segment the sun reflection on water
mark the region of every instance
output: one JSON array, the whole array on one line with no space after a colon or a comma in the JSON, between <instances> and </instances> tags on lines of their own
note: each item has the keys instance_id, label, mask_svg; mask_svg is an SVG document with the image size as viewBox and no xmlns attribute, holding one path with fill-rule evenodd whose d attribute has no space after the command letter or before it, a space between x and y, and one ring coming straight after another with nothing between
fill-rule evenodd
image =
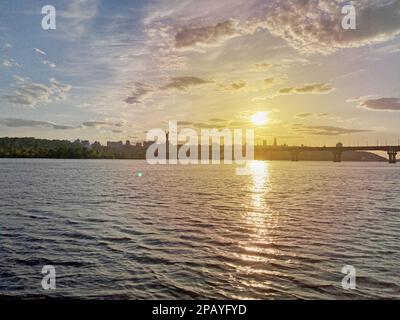
<instances>
[{"instance_id":1,"label":"sun reflection on water","mask_svg":"<svg viewBox=\"0 0 400 320\"><path fill-rule=\"evenodd\" d=\"M264 202L264 196L267 191L267 186L269 178L268 163L263 161L253 161L249 164L249 168L252 175L253 184L252 189L252 206L258 209L262 209Z\"/></svg>"},{"instance_id":2,"label":"sun reflection on water","mask_svg":"<svg viewBox=\"0 0 400 320\"><path fill-rule=\"evenodd\" d=\"M267 257L276 254L275 250L271 244L273 244L273 236L272 232L277 224L277 217L276 212L271 211L268 205L268 198L270 195L271 189L269 171L269 163L262 161L253 161L247 165L250 173L251 171L251 179L248 188L250 195L246 208L246 212L244 216L244 223L250 231L248 240L241 242L240 246L243 250L241 257L242 260L255 262L270 261Z\"/></svg>"}]
</instances>

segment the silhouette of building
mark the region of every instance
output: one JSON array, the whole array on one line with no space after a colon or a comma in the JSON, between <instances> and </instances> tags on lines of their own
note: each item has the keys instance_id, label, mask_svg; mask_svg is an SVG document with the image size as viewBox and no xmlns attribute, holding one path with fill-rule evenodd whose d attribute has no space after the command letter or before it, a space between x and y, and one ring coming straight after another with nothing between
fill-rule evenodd
<instances>
[{"instance_id":1,"label":"silhouette of building","mask_svg":"<svg viewBox=\"0 0 400 320\"><path fill-rule=\"evenodd\" d=\"M89 150L91 149L91 145L89 141L87 140L82 140L81 143L85 148Z\"/></svg>"},{"instance_id":2,"label":"silhouette of building","mask_svg":"<svg viewBox=\"0 0 400 320\"><path fill-rule=\"evenodd\" d=\"M101 142L96 141L92 144L91 148L92 146L92 149L99 149L103 146L99 143Z\"/></svg>"},{"instance_id":3,"label":"silhouette of building","mask_svg":"<svg viewBox=\"0 0 400 320\"><path fill-rule=\"evenodd\" d=\"M277 138L274 138L274 142L273 145L274 147L278 146L277 142Z\"/></svg>"},{"instance_id":4,"label":"silhouette of building","mask_svg":"<svg viewBox=\"0 0 400 320\"><path fill-rule=\"evenodd\" d=\"M107 147L113 149L119 149L123 147L123 142L121 141L117 142L113 142L109 141L107 143Z\"/></svg>"}]
</instances>

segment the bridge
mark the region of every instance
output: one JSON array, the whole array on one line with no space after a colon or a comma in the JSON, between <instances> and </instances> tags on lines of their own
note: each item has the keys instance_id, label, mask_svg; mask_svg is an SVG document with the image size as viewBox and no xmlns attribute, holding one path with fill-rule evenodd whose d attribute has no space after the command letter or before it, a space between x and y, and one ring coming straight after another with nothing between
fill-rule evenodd
<instances>
[{"instance_id":1,"label":"bridge","mask_svg":"<svg viewBox=\"0 0 400 320\"><path fill-rule=\"evenodd\" d=\"M344 146L340 143L333 147L320 147L298 146L270 146L265 149L271 152L276 151L286 151L290 153L292 161L299 161L299 155L301 152L324 151L329 151L333 153L333 162L341 162L341 158L343 153L347 151L380 151L387 152L390 164L395 164L397 161L396 156L400 151L400 145L396 146Z\"/></svg>"}]
</instances>

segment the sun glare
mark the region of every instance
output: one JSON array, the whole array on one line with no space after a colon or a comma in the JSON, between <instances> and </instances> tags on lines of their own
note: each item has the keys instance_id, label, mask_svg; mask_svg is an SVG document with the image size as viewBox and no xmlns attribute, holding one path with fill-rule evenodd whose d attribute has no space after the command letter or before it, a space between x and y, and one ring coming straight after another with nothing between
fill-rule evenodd
<instances>
[{"instance_id":1,"label":"sun glare","mask_svg":"<svg viewBox=\"0 0 400 320\"><path fill-rule=\"evenodd\" d=\"M256 125L264 125L268 123L268 121L269 121L267 112L256 112L251 118L252 123Z\"/></svg>"}]
</instances>

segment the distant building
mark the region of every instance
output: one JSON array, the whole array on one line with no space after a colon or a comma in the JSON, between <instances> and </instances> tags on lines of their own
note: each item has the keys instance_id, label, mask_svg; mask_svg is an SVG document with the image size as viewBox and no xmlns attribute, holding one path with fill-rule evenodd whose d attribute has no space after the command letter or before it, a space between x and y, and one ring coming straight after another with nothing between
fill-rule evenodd
<instances>
[{"instance_id":1,"label":"distant building","mask_svg":"<svg viewBox=\"0 0 400 320\"><path fill-rule=\"evenodd\" d=\"M103 146L99 143L101 142L96 141L92 144L92 148L95 149L99 149Z\"/></svg>"},{"instance_id":2,"label":"distant building","mask_svg":"<svg viewBox=\"0 0 400 320\"><path fill-rule=\"evenodd\" d=\"M87 140L82 140L81 143L85 148L89 150L91 149L91 145L89 141Z\"/></svg>"},{"instance_id":3,"label":"distant building","mask_svg":"<svg viewBox=\"0 0 400 320\"><path fill-rule=\"evenodd\" d=\"M107 143L107 147L113 149L119 149L123 147L123 142L121 141L117 142L113 142L109 141Z\"/></svg>"},{"instance_id":4,"label":"distant building","mask_svg":"<svg viewBox=\"0 0 400 320\"><path fill-rule=\"evenodd\" d=\"M273 146L275 147L278 146L277 142L277 138L274 138L274 142Z\"/></svg>"}]
</instances>

